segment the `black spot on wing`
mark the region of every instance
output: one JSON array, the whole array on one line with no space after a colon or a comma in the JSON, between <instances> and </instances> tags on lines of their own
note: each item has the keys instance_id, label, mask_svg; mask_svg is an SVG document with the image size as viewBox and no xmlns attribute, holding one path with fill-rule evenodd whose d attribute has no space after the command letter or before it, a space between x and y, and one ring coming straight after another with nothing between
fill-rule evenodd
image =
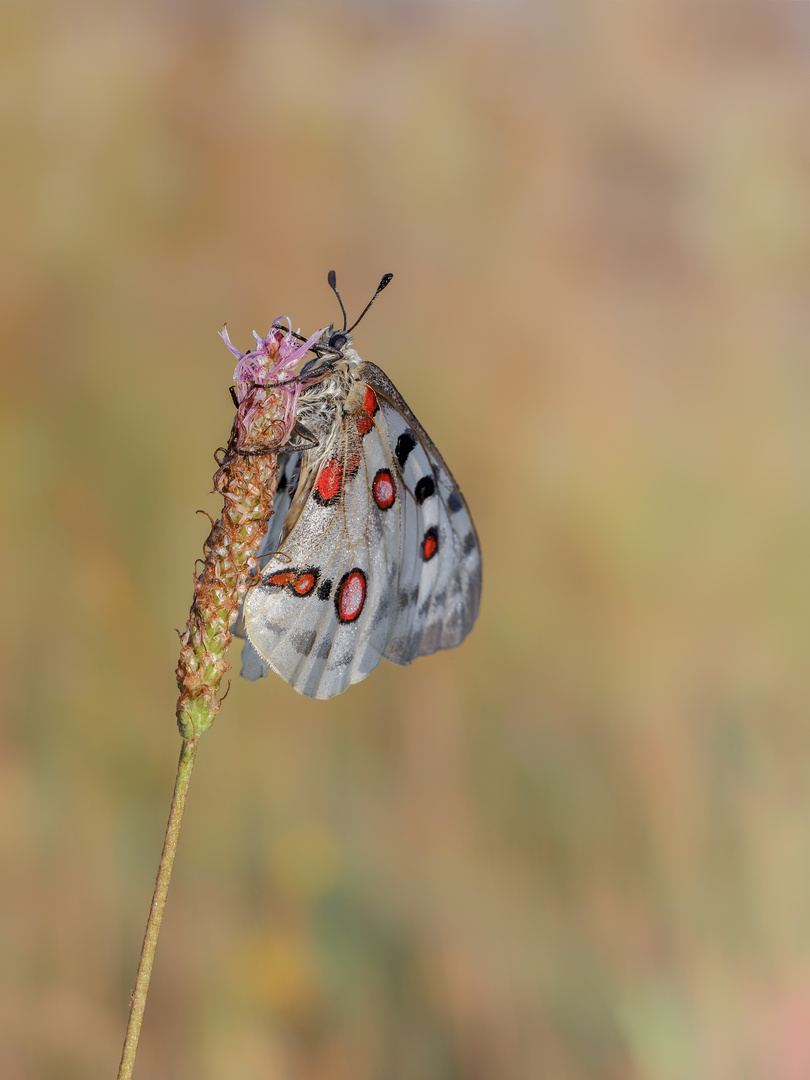
<instances>
[{"instance_id":1,"label":"black spot on wing","mask_svg":"<svg viewBox=\"0 0 810 1080\"><path fill-rule=\"evenodd\" d=\"M431 497L435 491L435 484L432 476L424 476L418 482L415 489L415 496L418 503L421 504L425 502L427 498Z\"/></svg>"},{"instance_id":2,"label":"black spot on wing","mask_svg":"<svg viewBox=\"0 0 810 1080\"><path fill-rule=\"evenodd\" d=\"M413 434L409 431L405 431L398 437L395 449L395 452L400 468L404 468L408 458L416 444Z\"/></svg>"},{"instance_id":3,"label":"black spot on wing","mask_svg":"<svg viewBox=\"0 0 810 1080\"><path fill-rule=\"evenodd\" d=\"M330 597L332 588L332 579L327 579L318 587L317 594L318 598L323 601L328 601Z\"/></svg>"},{"instance_id":4,"label":"black spot on wing","mask_svg":"<svg viewBox=\"0 0 810 1080\"><path fill-rule=\"evenodd\" d=\"M325 660L329 658L331 651L333 639L327 634L317 644L314 654L317 658Z\"/></svg>"},{"instance_id":5,"label":"black spot on wing","mask_svg":"<svg viewBox=\"0 0 810 1080\"><path fill-rule=\"evenodd\" d=\"M301 631L296 633L291 636L291 643L296 651L305 656L309 655L315 643L317 636L316 630L310 630L308 631Z\"/></svg>"},{"instance_id":6,"label":"black spot on wing","mask_svg":"<svg viewBox=\"0 0 810 1080\"><path fill-rule=\"evenodd\" d=\"M419 593L419 587L418 585L408 591L402 590L399 591L398 601L399 607L402 611L403 610L416 603Z\"/></svg>"},{"instance_id":7,"label":"black spot on wing","mask_svg":"<svg viewBox=\"0 0 810 1080\"><path fill-rule=\"evenodd\" d=\"M476 539L473 533L469 532L465 537L463 541L462 550L465 556L469 555L477 548Z\"/></svg>"},{"instance_id":8,"label":"black spot on wing","mask_svg":"<svg viewBox=\"0 0 810 1080\"><path fill-rule=\"evenodd\" d=\"M451 513L456 513L462 509L463 505L462 501L456 491L451 491L451 492L447 500L447 506Z\"/></svg>"}]
</instances>

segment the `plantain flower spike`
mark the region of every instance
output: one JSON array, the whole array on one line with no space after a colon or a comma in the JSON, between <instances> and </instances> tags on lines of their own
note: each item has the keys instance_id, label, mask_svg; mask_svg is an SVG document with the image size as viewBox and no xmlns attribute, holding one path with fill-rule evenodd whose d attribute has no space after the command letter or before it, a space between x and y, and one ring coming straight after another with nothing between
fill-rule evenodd
<instances>
[{"instance_id":1,"label":"plantain flower spike","mask_svg":"<svg viewBox=\"0 0 810 1080\"><path fill-rule=\"evenodd\" d=\"M231 639L230 631L247 588L258 579L259 570L255 554L267 529L278 479L277 451L289 440L295 421L296 406L301 387L294 377L294 368L323 333L319 331L305 342L280 326L281 320L276 319L265 339L254 333L256 348L243 354L231 342L225 327L220 334L237 361L234 376L237 409L227 447L218 458L219 467L214 477L214 489L225 497L222 515L214 524L204 546L203 570L194 576L194 596L185 632L181 636L181 652L176 674L180 695L177 707L177 723L184 740L195 739L212 724L220 705L219 689L223 675L230 667L224 656Z\"/></svg>"}]
</instances>

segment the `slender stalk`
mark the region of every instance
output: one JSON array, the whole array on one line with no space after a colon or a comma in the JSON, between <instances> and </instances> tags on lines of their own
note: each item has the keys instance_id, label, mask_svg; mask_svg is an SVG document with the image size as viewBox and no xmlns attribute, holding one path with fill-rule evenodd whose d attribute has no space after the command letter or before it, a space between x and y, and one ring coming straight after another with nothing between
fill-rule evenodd
<instances>
[{"instance_id":1,"label":"slender stalk","mask_svg":"<svg viewBox=\"0 0 810 1080\"><path fill-rule=\"evenodd\" d=\"M191 738L183 742L178 764L174 790L156 882L139 961L135 985L132 995L130 1013L117 1080L129 1080L132 1076L156 948L168 891L198 740Z\"/></svg>"},{"instance_id":2,"label":"slender stalk","mask_svg":"<svg viewBox=\"0 0 810 1080\"><path fill-rule=\"evenodd\" d=\"M267 338L258 339L254 350L244 355L232 345L225 330L221 335L238 361L234 375L237 410L227 447L217 457L219 467L214 477L214 488L224 496L223 516L214 522L203 549L205 558L201 573L194 575L195 588L176 673L180 695L177 705L177 722L183 741L165 840L141 953L120 1066L117 1080L128 1080L132 1076L148 990L198 739L212 724L222 702L218 690L229 665L225 658L237 612L248 588L258 580L259 570L256 556L262 537L266 534L278 480L277 451L288 441L295 421L295 407L302 384L293 378L293 369L319 337L320 331L302 343L273 324Z\"/></svg>"}]
</instances>

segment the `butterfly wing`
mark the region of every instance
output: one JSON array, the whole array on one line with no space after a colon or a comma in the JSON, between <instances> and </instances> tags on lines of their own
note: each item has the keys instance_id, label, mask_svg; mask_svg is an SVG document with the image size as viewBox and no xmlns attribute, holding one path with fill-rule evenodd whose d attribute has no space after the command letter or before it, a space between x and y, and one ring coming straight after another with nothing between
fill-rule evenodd
<instances>
[{"instance_id":1,"label":"butterfly wing","mask_svg":"<svg viewBox=\"0 0 810 1080\"><path fill-rule=\"evenodd\" d=\"M386 532L379 508L370 501L363 459L348 423L334 440L328 456L322 460L299 514L278 554L271 557L265 566L261 583L248 592L243 610L250 645L263 662L305 696L327 698L344 691L350 683L364 678L378 663L388 633L384 610L387 591L379 578L387 563Z\"/></svg>"},{"instance_id":2,"label":"butterfly wing","mask_svg":"<svg viewBox=\"0 0 810 1080\"><path fill-rule=\"evenodd\" d=\"M364 361L356 372L374 391L380 404L380 419L374 418L391 466L396 469L403 491L399 515L399 563L396 598L397 612L383 656L401 665L410 664L416 657L458 645L471 630L479 611L481 587L481 564L480 545L467 504L437 448L385 373L373 364Z\"/></svg>"},{"instance_id":3,"label":"butterfly wing","mask_svg":"<svg viewBox=\"0 0 810 1080\"><path fill-rule=\"evenodd\" d=\"M279 479L273 502L274 510L268 529L257 551L257 560L261 560L278 549L283 527L297 488L301 465L301 453L283 453L278 455Z\"/></svg>"},{"instance_id":4,"label":"butterfly wing","mask_svg":"<svg viewBox=\"0 0 810 1080\"><path fill-rule=\"evenodd\" d=\"M261 569L267 556L275 552L279 546L281 533L297 487L300 473L301 461L301 453L282 453L278 455L279 479L274 499L274 512L270 519L269 527L259 546L256 556ZM246 640L242 650L240 675L252 682L268 675L269 668L255 648ZM233 634L241 638L247 638L242 609L232 630Z\"/></svg>"},{"instance_id":5,"label":"butterfly wing","mask_svg":"<svg viewBox=\"0 0 810 1080\"><path fill-rule=\"evenodd\" d=\"M481 584L480 549L467 507L444 461L393 385L376 365L360 363L350 397L362 405L346 414L318 463L303 482L279 537L281 550L264 566L262 581L248 593L243 607L248 638L243 655L243 673L256 679L269 666L306 697L330 698L367 676L383 657L405 665L418 656L456 645L467 635L477 617Z\"/></svg>"}]
</instances>

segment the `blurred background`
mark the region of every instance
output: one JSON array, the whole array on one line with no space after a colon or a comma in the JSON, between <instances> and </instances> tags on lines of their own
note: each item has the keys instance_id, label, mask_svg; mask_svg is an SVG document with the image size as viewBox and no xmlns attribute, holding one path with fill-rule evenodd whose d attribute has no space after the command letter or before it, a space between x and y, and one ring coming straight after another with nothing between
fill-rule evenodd
<instances>
[{"instance_id":1,"label":"blurred background","mask_svg":"<svg viewBox=\"0 0 810 1080\"><path fill-rule=\"evenodd\" d=\"M137 1075L162 1080L658 1080L810 1076L810 121L810 8L804 3L711 4L441 0L322 3L54 3L6 5L2 32L2 333L4 360L3 725L0 740L0 1075L6 1080L92 1080L114 1076L179 753L174 669L209 511L214 452L230 432L232 359L216 334L224 321L243 348L279 314L310 333L338 314L325 274L334 267L349 312L357 314L386 270L396 278L359 329L358 349L390 374L447 458L474 512L485 557L481 621L462 647L401 669L389 664L333 702L305 701L277 678L255 686L238 680L200 748L146 1014Z\"/></svg>"}]
</instances>

